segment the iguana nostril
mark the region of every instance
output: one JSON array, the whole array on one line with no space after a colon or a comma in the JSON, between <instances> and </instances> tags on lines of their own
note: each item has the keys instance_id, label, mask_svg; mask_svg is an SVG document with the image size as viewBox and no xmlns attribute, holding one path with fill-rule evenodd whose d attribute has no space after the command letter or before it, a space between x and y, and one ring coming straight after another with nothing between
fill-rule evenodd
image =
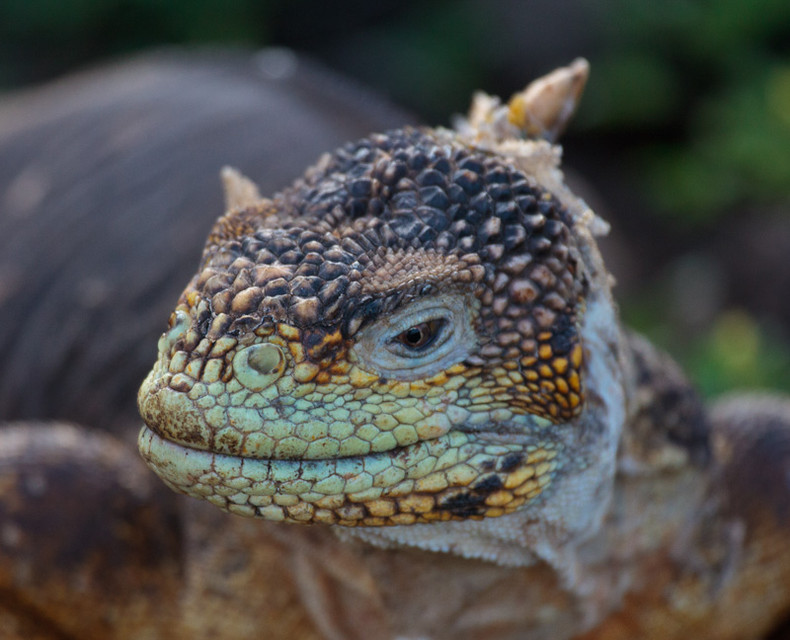
<instances>
[{"instance_id":1,"label":"iguana nostril","mask_svg":"<svg viewBox=\"0 0 790 640\"><path fill-rule=\"evenodd\" d=\"M183 310L178 310L174 312L171 326L160 338L158 344L158 349L161 354L169 355L172 349L178 340L185 336L189 327L189 317Z\"/></svg>"},{"instance_id":2,"label":"iguana nostril","mask_svg":"<svg viewBox=\"0 0 790 640\"><path fill-rule=\"evenodd\" d=\"M233 358L233 368L236 379L249 389L255 391L259 391L265 388L277 380L284 370L284 355L278 346L269 343L253 345L240 350Z\"/></svg>"}]
</instances>

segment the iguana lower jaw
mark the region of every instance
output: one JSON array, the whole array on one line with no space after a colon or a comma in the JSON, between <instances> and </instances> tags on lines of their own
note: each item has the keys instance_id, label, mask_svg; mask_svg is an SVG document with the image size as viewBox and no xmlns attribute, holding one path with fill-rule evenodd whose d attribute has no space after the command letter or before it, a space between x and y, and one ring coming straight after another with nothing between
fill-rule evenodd
<instances>
[{"instance_id":1,"label":"iguana lower jaw","mask_svg":"<svg viewBox=\"0 0 790 640\"><path fill-rule=\"evenodd\" d=\"M321 523L348 526L380 526L504 515L536 498L550 482L556 466L557 453L554 447L483 444L478 437L458 431L386 452L340 458L308 460L288 460L245 458L187 448L162 438L145 426L140 436L140 445L145 459L163 480L178 491L207 500L224 509L237 514L296 523Z\"/></svg>"}]
</instances>

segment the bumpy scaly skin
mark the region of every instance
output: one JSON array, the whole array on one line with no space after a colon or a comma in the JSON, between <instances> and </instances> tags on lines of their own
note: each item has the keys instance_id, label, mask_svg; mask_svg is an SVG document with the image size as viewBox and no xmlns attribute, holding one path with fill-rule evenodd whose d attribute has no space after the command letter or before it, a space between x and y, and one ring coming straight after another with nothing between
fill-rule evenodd
<instances>
[{"instance_id":1,"label":"bumpy scaly skin","mask_svg":"<svg viewBox=\"0 0 790 640\"><path fill-rule=\"evenodd\" d=\"M452 132L405 129L371 137L337 150L284 193L257 205L232 211L219 221L211 235L199 272L183 295L160 344L160 358L140 391L140 407L147 426L140 440L144 455L164 479L180 491L204 498L235 513L296 522L379 525L502 515L537 497L550 482L559 452L552 425L575 418L582 406L582 350L578 330L587 283L572 233L573 219L555 198L502 158L461 143ZM474 342L465 358L428 377L392 379L365 360L364 328L400 309L438 296L453 295L471 310ZM497 434L518 429L522 437L502 439Z\"/></svg>"}]
</instances>

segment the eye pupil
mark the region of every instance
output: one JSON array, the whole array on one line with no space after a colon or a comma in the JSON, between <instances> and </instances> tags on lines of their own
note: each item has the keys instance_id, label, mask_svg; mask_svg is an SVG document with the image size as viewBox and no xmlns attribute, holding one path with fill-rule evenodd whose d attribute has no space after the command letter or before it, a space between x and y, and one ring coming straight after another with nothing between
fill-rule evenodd
<instances>
[{"instance_id":1,"label":"eye pupil","mask_svg":"<svg viewBox=\"0 0 790 640\"><path fill-rule=\"evenodd\" d=\"M409 328L399 334L395 340L411 350L420 350L425 348L433 343L447 322L441 318L420 323Z\"/></svg>"}]
</instances>

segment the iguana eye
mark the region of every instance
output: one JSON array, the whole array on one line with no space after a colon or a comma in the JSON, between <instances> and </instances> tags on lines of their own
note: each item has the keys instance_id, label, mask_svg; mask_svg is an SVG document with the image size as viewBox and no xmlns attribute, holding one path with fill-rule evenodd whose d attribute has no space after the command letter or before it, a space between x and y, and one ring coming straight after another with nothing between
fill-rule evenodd
<instances>
[{"instance_id":1,"label":"iguana eye","mask_svg":"<svg viewBox=\"0 0 790 640\"><path fill-rule=\"evenodd\" d=\"M473 326L473 319L478 312L479 302L473 296L456 293L447 293L428 298L417 300L391 314L383 316L357 334L352 350L353 356L363 368L388 378L400 380L412 380L433 375L463 360L478 348L478 339Z\"/></svg>"},{"instance_id":2,"label":"iguana eye","mask_svg":"<svg viewBox=\"0 0 790 640\"><path fill-rule=\"evenodd\" d=\"M447 320L443 318L438 318L417 324L407 329L396 336L393 340L410 349L416 351L426 350L430 346L435 343L440 334L447 325Z\"/></svg>"}]
</instances>

